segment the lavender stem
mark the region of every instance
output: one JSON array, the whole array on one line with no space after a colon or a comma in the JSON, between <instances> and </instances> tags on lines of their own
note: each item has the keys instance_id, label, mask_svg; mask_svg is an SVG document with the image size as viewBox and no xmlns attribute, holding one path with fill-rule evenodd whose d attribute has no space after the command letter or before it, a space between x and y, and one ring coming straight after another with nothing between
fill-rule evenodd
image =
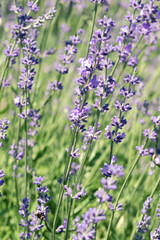
<instances>
[{"instance_id":1,"label":"lavender stem","mask_svg":"<svg viewBox=\"0 0 160 240\"><path fill-rule=\"evenodd\" d=\"M117 198L116 201L114 208L114 210L112 212L111 217L108 228L106 240L108 240L110 232L111 226L113 221L115 210L118 204L120 198L127 183L131 175L139 160L141 156L139 154L138 156L130 170L121 188ZM144 149L145 149L146 144L147 146L148 139L148 137L145 142L143 150Z\"/></svg>"},{"instance_id":2,"label":"lavender stem","mask_svg":"<svg viewBox=\"0 0 160 240\"><path fill-rule=\"evenodd\" d=\"M86 57L87 59L89 52L90 42L92 38L94 27L96 18L97 10L98 6L96 2L95 6L93 19L91 32L90 36L89 41L87 52Z\"/></svg>"},{"instance_id":3,"label":"lavender stem","mask_svg":"<svg viewBox=\"0 0 160 240\"><path fill-rule=\"evenodd\" d=\"M25 197L27 197L27 163L28 165L27 158L27 118L25 120ZM25 116L27 117L27 85L25 85Z\"/></svg>"}]
</instances>

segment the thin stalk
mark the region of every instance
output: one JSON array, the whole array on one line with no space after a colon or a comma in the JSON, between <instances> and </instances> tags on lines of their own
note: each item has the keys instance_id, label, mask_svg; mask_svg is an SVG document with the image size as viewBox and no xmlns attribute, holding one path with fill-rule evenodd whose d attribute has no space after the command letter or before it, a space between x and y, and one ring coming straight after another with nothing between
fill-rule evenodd
<instances>
[{"instance_id":1,"label":"thin stalk","mask_svg":"<svg viewBox=\"0 0 160 240\"><path fill-rule=\"evenodd\" d=\"M64 186L66 182L67 178L66 174L68 169L69 159L70 161L70 156L72 149L73 144L75 139L75 135L77 130L77 126L76 124L72 133L72 136L69 149L66 162L65 167L63 178L63 181L62 182L60 191L59 196L58 204L56 210L54 219L53 224L53 232L51 238L52 239L54 240L55 238L55 234L57 219L61 204L64 191Z\"/></svg>"},{"instance_id":2,"label":"thin stalk","mask_svg":"<svg viewBox=\"0 0 160 240\"><path fill-rule=\"evenodd\" d=\"M88 56L89 52L90 42L92 38L94 27L97 13L98 4L96 2L95 6L93 20L92 25L91 32L89 40L88 49L87 48L86 59Z\"/></svg>"},{"instance_id":3,"label":"thin stalk","mask_svg":"<svg viewBox=\"0 0 160 240\"><path fill-rule=\"evenodd\" d=\"M109 165L111 162L113 151L113 147L114 143L112 139L111 142L110 152Z\"/></svg>"},{"instance_id":4,"label":"thin stalk","mask_svg":"<svg viewBox=\"0 0 160 240\"><path fill-rule=\"evenodd\" d=\"M77 186L80 182L82 175L82 174L86 160L87 160L90 149L92 142L92 140L90 140L87 151L86 152L85 157L84 157L78 172L77 178L75 186Z\"/></svg>"},{"instance_id":5,"label":"thin stalk","mask_svg":"<svg viewBox=\"0 0 160 240\"><path fill-rule=\"evenodd\" d=\"M112 212L111 217L108 228L106 240L108 240L110 232L111 227L113 220L115 212L115 210L118 204L120 198L127 183L130 177L138 162L141 156L139 154L138 156L130 170L121 188L117 198L116 201L114 208L114 210ZM145 144L144 143L144 148L142 149L145 149L146 144L147 146L148 139L147 137Z\"/></svg>"},{"instance_id":6,"label":"thin stalk","mask_svg":"<svg viewBox=\"0 0 160 240\"><path fill-rule=\"evenodd\" d=\"M53 229L51 237L51 239L55 240L55 235L56 227L57 219L59 211L61 204L64 191L64 188L62 184L61 187L59 195L58 204L59 205L57 205L54 219L53 224Z\"/></svg>"},{"instance_id":7,"label":"thin stalk","mask_svg":"<svg viewBox=\"0 0 160 240\"><path fill-rule=\"evenodd\" d=\"M87 150L80 166L80 168L79 168L77 177L75 181L75 188L76 188L80 182L81 180L83 170L87 159L89 154L90 150L93 140L91 139L89 142ZM73 200L72 198L71 200L73 203L70 208L69 210L70 212L69 211L68 216L69 216L67 221L68 229L69 227L69 223L70 219L71 211L75 211L74 210L75 203L75 199ZM97 109L97 117L94 129L94 134L96 133L98 121L99 121L100 113L99 109L98 111ZM73 210L72 210L72 206L73 206ZM75 190L77 189L73 189Z\"/></svg>"},{"instance_id":8,"label":"thin stalk","mask_svg":"<svg viewBox=\"0 0 160 240\"><path fill-rule=\"evenodd\" d=\"M42 38L40 45L40 47L39 47L41 51L41 53L43 53L46 47L49 34L49 30L51 26L52 21L51 20L44 30ZM33 97L36 97L38 93L38 91L41 85L41 82L39 77L40 75L41 69L43 58L41 57L39 61L38 69L37 71L37 75L35 83L35 96Z\"/></svg>"},{"instance_id":9,"label":"thin stalk","mask_svg":"<svg viewBox=\"0 0 160 240\"><path fill-rule=\"evenodd\" d=\"M25 161L25 197L27 197L27 167L28 163L27 156L27 118L25 120L25 157L24 155ZM27 83L25 86L25 116L27 117Z\"/></svg>"},{"instance_id":10,"label":"thin stalk","mask_svg":"<svg viewBox=\"0 0 160 240\"><path fill-rule=\"evenodd\" d=\"M15 169L15 187L16 195L17 209L19 209L19 195L18 190L17 177L17 173ZM18 144L20 137L21 121L21 118L19 118L18 130L17 143L17 147L18 145ZM15 166L17 164L17 160L15 158ZM21 114L21 110L20 108L20 112Z\"/></svg>"},{"instance_id":11,"label":"thin stalk","mask_svg":"<svg viewBox=\"0 0 160 240\"><path fill-rule=\"evenodd\" d=\"M113 69L111 73L111 76L113 76L118 64L120 60L120 55L117 59Z\"/></svg>"},{"instance_id":12,"label":"thin stalk","mask_svg":"<svg viewBox=\"0 0 160 240\"><path fill-rule=\"evenodd\" d=\"M86 152L85 156L83 160L79 170L78 173L75 186L77 186L80 182L82 174L86 160L87 160L91 145L93 141L92 138L89 143L88 148ZM100 113L99 109L98 111L97 109L97 117L96 122L94 128L94 135L96 133L98 121L99 121Z\"/></svg>"},{"instance_id":13,"label":"thin stalk","mask_svg":"<svg viewBox=\"0 0 160 240\"><path fill-rule=\"evenodd\" d=\"M48 231L51 232L52 232L52 229L48 222L49 221L45 221L45 225Z\"/></svg>"},{"instance_id":14,"label":"thin stalk","mask_svg":"<svg viewBox=\"0 0 160 240\"><path fill-rule=\"evenodd\" d=\"M59 2L59 0L56 0L55 7L57 9Z\"/></svg>"},{"instance_id":15,"label":"thin stalk","mask_svg":"<svg viewBox=\"0 0 160 240\"><path fill-rule=\"evenodd\" d=\"M43 104L44 107L52 98L53 94L50 94L49 96Z\"/></svg>"},{"instance_id":16,"label":"thin stalk","mask_svg":"<svg viewBox=\"0 0 160 240\"><path fill-rule=\"evenodd\" d=\"M66 231L64 239L65 240L69 239L68 238L68 237L69 223L71 211L72 207L73 199L71 198L69 210L68 215L67 222Z\"/></svg>"}]
</instances>

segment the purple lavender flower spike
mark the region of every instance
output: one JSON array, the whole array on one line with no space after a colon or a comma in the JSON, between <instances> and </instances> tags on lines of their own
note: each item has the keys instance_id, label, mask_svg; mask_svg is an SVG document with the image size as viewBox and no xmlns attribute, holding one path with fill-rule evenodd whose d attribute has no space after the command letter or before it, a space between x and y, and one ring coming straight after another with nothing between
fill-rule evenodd
<instances>
[{"instance_id":1,"label":"purple lavender flower spike","mask_svg":"<svg viewBox=\"0 0 160 240\"><path fill-rule=\"evenodd\" d=\"M74 240L85 239L95 239L95 232L96 234L95 228L95 224L96 224L101 221L105 220L106 217L105 216L103 213L103 210L99 210L95 208L90 208L86 213L82 215L82 221L81 223L79 218L76 218L74 222L74 226L76 229L76 233L72 235L72 239Z\"/></svg>"},{"instance_id":2,"label":"purple lavender flower spike","mask_svg":"<svg viewBox=\"0 0 160 240\"><path fill-rule=\"evenodd\" d=\"M151 231L150 234L150 239L152 240L156 240L160 239L160 224L157 228L156 227L154 232Z\"/></svg>"},{"instance_id":3,"label":"purple lavender flower spike","mask_svg":"<svg viewBox=\"0 0 160 240\"><path fill-rule=\"evenodd\" d=\"M144 203L142 211L141 209L142 214L146 214L147 213L149 208L150 208L152 200L154 200L152 198L148 197L146 201Z\"/></svg>"},{"instance_id":4,"label":"purple lavender flower spike","mask_svg":"<svg viewBox=\"0 0 160 240\"><path fill-rule=\"evenodd\" d=\"M0 170L0 186L2 186L4 184L4 180L2 179L1 178L5 177L5 175L3 171L4 170ZM2 196L0 191L0 198Z\"/></svg>"},{"instance_id":5,"label":"purple lavender flower spike","mask_svg":"<svg viewBox=\"0 0 160 240\"><path fill-rule=\"evenodd\" d=\"M138 232L135 237L138 240L143 239L143 234L147 232L148 230L148 228L150 224L151 217L149 216L148 215L148 211L151 206L152 198L148 197L143 206L143 209L141 211L143 215L143 217L140 223L137 223Z\"/></svg>"},{"instance_id":6,"label":"purple lavender flower spike","mask_svg":"<svg viewBox=\"0 0 160 240\"><path fill-rule=\"evenodd\" d=\"M7 138L7 134L6 133L10 123L10 121L5 118L2 120L0 118L0 138L4 140L8 139ZM3 146L2 142L1 144L1 148Z\"/></svg>"}]
</instances>

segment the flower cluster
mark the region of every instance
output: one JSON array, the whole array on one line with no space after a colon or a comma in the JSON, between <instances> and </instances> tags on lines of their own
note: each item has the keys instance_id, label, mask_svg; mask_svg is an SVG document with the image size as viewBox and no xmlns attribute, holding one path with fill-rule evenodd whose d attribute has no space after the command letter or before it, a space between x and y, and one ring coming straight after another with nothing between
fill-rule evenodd
<instances>
[{"instance_id":1,"label":"flower cluster","mask_svg":"<svg viewBox=\"0 0 160 240\"><path fill-rule=\"evenodd\" d=\"M8 58L10 58L10 60L11 64L15 64L16 63L16 59L20 54L20 49L19 47L15 48L13 46L15 45L11 44L8 44L8 41L5 41L4 44L6 47L6 49L4 51L5 56Z\"/></svg>"},{"instance_id":2,"label":"flower cluster","mask_svg":"<svg viewBox=\"0 0 160 240\"><path fill-rule=\"evenodd\" d=\"M36 128L39 128L40 127L39 122L39 121L41 118L41 116L37 110L31 109L30 108L29 114L29 116L28 114L30 120L29 123L28 133L29 139L27 141L28 146L33 147L34 147L35 143L36 144L33 138L36 134L37 135L38 132L37 132Z\"/></svg>"},{"instance_id":3,"label":"flower cluster","mask_svg":"<svg viewBox=\"0 0 160 240\"><path fill-rule=\"evenodd\" d=\"M48 189L47 186L42 187L41 185L40 187L41 183L45 180L45 178L39 177L38 179L38 177L35 179L37 180L33 182L33 183L37 185L37 191L39 195L39 197L37 199L38 204L37 207L38 212L40 216L43 216L39 219L46 221L47 221L47 214L49 211L49 207L44 205L50 200L50 198L47 193L48 193Z\"/></svg>"},{"instance_id":4,"label":"flower cluster","mask_svg":"<svg viewBox=\"0 0 160 240\"><path fill-rule=\"evenodd\" d=\"M96 234L95 226L97 223L106 219L105 215L103 210L101 210L94 208L89 208L89 209L86 213L82 215L82 220L80 223L80 219L78 216L74 221L74 226L76 230L76 234L73 234L72 237L73 240L88 239L95 239L95 232Z\"/></svg>"},{"instance_id":5,"label":"flower cluster","mask_svg":"<svg viewBox=\"0 0 160 240\"><path fill-rule=\"evenodd\" d=\"M101 133L102 132L98 129L101 125L97 122L97 126L89 126L87 131L85 128L85 124L87 121L87 119L91 113L92 109L104 113L109 110L108 105L106 102L106 98L111 94L112 94L115 88L116 84L115 79L111 76L109 76L106 81L106 76L99 76L93 73L97 70L99 71L106 70L106 71L112 68L114 64L110 59L108 55L114 52L115 48L110 44L111 35L110 34L111 28L115 26L114 20L108 19L105 15L103 19L98 20L98 22L100 29L94 31L91 39L87 57L85 58L80 58L79 61L81 65L79 71L80 76L76 80L78 86L74 91L77 96L74 102L76 107L71 111L69 119L72 123L72 129L74 129L74 126L78 126L79 130L84 133L84 151L87 147L88 143L94 139L98 139ZM90 107L87 101L88 95L92 93L93 91L94 97L94 103Z\"/></svg>"},{"instance_id":6,"label":"flower cluster","mask_svg":"<svg viewBox=\"0 0 160 240\"><path fill-rule=\"evenodd\" d=\"M48 86L47 87L48 90L53 91L62 90L63 88L62 81L60 81L61 77L63 74L67 74L69 71L69 66L74 60L74 56L77 52L77 45L81 43L82 42L80 38L80 36L83 32L83 30L81 28L75 35L71 36L69 41L65 41L65 53L60 55L60 61L55 63L54 65L57 72L59 73L58 78L59 79L54 82L49 82Z\"/></svg>"},{"instance_id":7,"label":"flower cluster","mask_svg":"<svg viewBox=\"0 0 160 240\"><path fill-rule=\"evenodd\" d=\"M128 85L128 88L124 87L121 88L120 91L121 100L117 99L114 105L115 109L119 111L119 116L114 116L111 120L111 124L106 127L106 132L105 134L106 138L111 140L115 142L116 143L120 143L126 136L125 132L121 133L120 130L127 124L127 120L125 118L124 114L132 109L132 108L129 103L126 103L126 100L133 97L135 93L133 88L135 85L140 83L140 82L139 78L135 76L135 74L137 70L137 68L134 69L134 74L132 75L128 75L123 78L124 82ZM114 127L114 130L111 130L112 127ZM132 89L131 87L132 85Z\"/></svg>"},{"instance_id":8,"label":"flower cluster","mask_svg":"<svg viewBox=\"0 0 160 240\"><path fill-rule=\"evenodd\" d=\"M126 17L125 15L125 20L129 22L129 27L125 24L121 29L120 34L121 35L117 37L117 44L118 42L117 48L121 62L125 62L126 63L130 66L135 67L136 64L137 66L138 60L137 55L133 56L134 49L137 45L140 39L141 39L145 36L146 39L150 37L153 33L154 32L159 31L158 28L158 24L156 27L156 23L157 23L159 18L159 14L158 5L155 4L155 1L151 0L148 3L144 4L140 1L131 0L130 3L131 11L128 11ZM129 57L131 57L130 61Z\"/></svg>"},{"instance_id":9,"label":"flower cluster","mask_svg":"<svg viewBox=\"0 0 160 240\"><path fill-rule=\"evenodd\" d=\"M46 186L44 187L41 186L41 184L44 180L44 178L42 177L37 177L35 182L33 183L37 185L37 189L39 196L39 197L37 200L38 204L37 206L37 210L36 210L30 214L29 211L29 205L30 201L29 198L24 198L22 201L20 208L19 213L22 217L21 221L19 225L24 228L24 232L21 232L20 234L20 238L24 240L27 239L33 239L31 238L35 236L35 239L38 239L40 236L39 232L42 227L44 226L43 221L47 221L47 213L49 212L48 209L49 207L44 205L49 201L50 198L47 194L48 190Z\"/></svg>"},{"instance_id":10,"label":"flower cluster","mask_svg":"<svg viewBox=\"0 0 160 240\"><path fill-rule=\"evenodd\" d=\"M139 222L141 223L137 223L138 232L136 236L134 237L138 240L143 239L143 234L147 232L148 230L148 228L150 224L151 217L149 216L148 215L148 211L151 205L151 203L153 199L149 197L148 197L146 201L144 202L143 209L141 211L143 215L143 217L141 221Z\"/></svg>"},{"instance_id":11,"label":"flower cluster","mask_svg":"<svg viewBox=\"0 0 160 240\"><path fill-rule=\"evenodd\" d=\"M21 59L21 61L24 66L21 72L20 81L17 86L23 90L25 90L25 86L26 87L30 90L31 90L33 83L35 73L36 75L35 69L31 66L38 64L38 60L37 55L38 54L40 50L36 48L36 41L32 38L28 38L24 40L24 44L23 51L25 56Z\"/></svg>"},{"instance_id":12,"label":"flower cluster","mask_svg":"<svg viewBox=\"0 0 160 240\"><path fill-rule=\"evenodd\" d=\"M10 121L5 118L2 120L0 118L0 138L4 140L8 139L7 138L7 134L6 133L10 123ZM1 143L0 141L0 147L4 146L3 145L2 141Z\"/></svg>"},{"instance_id":13,"label":"flower cluster","mask_svg":"<svg viewBox=\"0 0 160 240\"><path fill-rule=\"evenodd\" d=\"M117 181L116 179L120 177L124 176L124 170L122 166L120 166L114 162L117 162L117 158L113 155L112 157L111 164L104 164L104 168L101 168L101 171L104 177L101 180L101 184L104 186L100 190L96 192L96 196L100 201L101 204L105 202L108 202L110 210L123 210L122 209L123 204L119 204L116 209L114 209L112 202L113 198L108 192L111 190L113 190L117 189Z\"/></svg>"}]
</instances>

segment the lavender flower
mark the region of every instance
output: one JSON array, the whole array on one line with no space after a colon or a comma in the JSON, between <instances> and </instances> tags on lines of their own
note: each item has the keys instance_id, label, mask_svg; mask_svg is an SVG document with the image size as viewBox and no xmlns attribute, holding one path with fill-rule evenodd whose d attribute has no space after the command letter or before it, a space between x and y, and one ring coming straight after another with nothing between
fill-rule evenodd
<instances>
[{"instance_id":1,"label":"lavender flower","mask_svg":"<svg viewBox=\"0 0 160 240\"><path fill-rule=\"evenodd\" d=\"M76 193L74 197L72 194L72 190L69 186L69 189L66 184L64 187L65 191L66 189L65 195L70 196L72 198L79 199L77 200L81 199L81 197L86 195L86 191L82 188L80 187L82 186L78 186L78 189L76 189L80 191Z\"/></svg>"},{"instance_id":2,"label":"lavender flower","mask_svg":"<svg viewBox=\"0 0 160 240\"><path fill-rule=\"evenodd\" d=\"M3 178L5 175L3 171L4 170L0 170L0 186L2 186L4 184L4 180L2 179L1 178ZM0 191L0 198L2 196Z\"/></svg>"},{"instance_id":3,"label":"lavender flower","mask_svg":"<svg viewBox=\"0 0 160 240\"><path fill-rule=\"evenodd\" d=\"M143 149L143 145L139 146L136 146L136 150L140 152L138 153L143 156L145 156L149 154L148 149Z\"/></svg>"},{"instance_id":4,"label":"lavender flower","mask_svg":"<svg viewBox=\"0 0 160 240\"><path fill-rule=\"evenodd\" d=\"M24 148L25 144L25 140L23 139L21 139L18 144L18 146L17 146L13 143L10 147L9 155L11 155L14 159L19 160L21 160L24 156L25 146Z\"/></svg>"},{"instance_id":5,"label":"lavender flower","mask_svg":"<svg viewBox=\"0 0 160 240\"><path fill-rule=\"evenodd\" d=\"M10 123L10 121L5 118L2 120L0 118L0 138L4 140L8 139L7 138L7 134L6 133ZM1 148L3 145L1 141L0 146Z\"/></svg>"},{"instance_id":6,"label":"lavender flower","mask_svg":"<svg viewBox=\"0 0 160 240\"><path fill-rule=\"evenodd\" d=\"M103 210L99 210L95 208L90 208L86 213L82 215L82 222L78 222L81 220L78 218L76 218L74 222L74 226L76 229L76 234L74 234L72 235L72 239L76 240L85 239L95 239L95 232L96 234L95 228L95 224L96 224L101 221L105 220L106 217L105 216L103 213Z\"/></svg>"},{"instance_id":7,"label":"lavender flower","mask_svg":"<svg viewBox=\"0 0 160 240\"><path fill-rule=\"evenodd\" d=\"M44 180L44 177L37 177L35 182L34 180L34 183L38 186L37 189L39 195L37 199L38 204L37 206L37 210L33 211L30 215L28 208L29 210L29 205L30 201L29 198L24 198L22 201L20 208L19 213L22 217L21 221L19 225L24 228L24 232L21 232L20 234L20 238L24 240L27 239L32 239L32 238L34 235L36 240L37 239L41 236L40 235L39 233L36 233L41 230L42 227L44 227L44 223L43 225L42 221L47 221L47 214L49 211L49 207L45 205L50 199L50 198L47 193L48 191L47 187L42 187L41 184Z\"/></svg>"},{"instance_id":8,"label":"lavender flower","mask_svg":"<svg viewBox=\"0 0 160 240\"><path fill-rule=\"evenodd\" d=\"M113 154L111 161L111 164L104 164L104 168L101 168L101 171L104 176L106 176L101 179L101 183L103 186L103 188L99 191L96 192L96 196L100 201L101 203L108 202L108 207L113 211L121 211L122 209L123 203L119 204L115 210L113 204L112 205L113 197L109 193L110 190L115 190L118 188L117 183L117 178L120 177L124 176L124 171L123 167L116 164L114 163L118 160L117 159Z\"/></svg>"},{"instance_id":9,"label":"lavender flower","mask_svg":"<svg viewBox=\"0 0 160 240\"><path fill-rule=\"evenodd\" d=\"M157 228L155 228L154 233L152 230L150 233L151 240L155 240L160 238L160 226L159 224ZM157 217L160 218L160 205L158 205L157 212Z\"/></svg>"},{"instance_id":10,"label":"lavender flower","mask_svg":"<svg viewBox=\"0 0 160 240\"><path fill-rule=\"evenodd\" d=\"M43 220L47 221L47 214L49 211L49 207L44 205L50 200L50 198L47 193L48 193L48 189L47 186L42 187L42 186L39 185L44 181L45 178L41 177L37 178L36 177L36 181L32 182L38 186L37 189L37 193L38 191L39 197L37 199L38 204L37 206L37 210L39 215L37 217ZM39 217L40 216L42 217Z\"/></svg>"},{"instance_id":11,"label":"lavender flower","mask_svg":"<svg viewBox=\"0 0 160 240\"><path fill-rule=\"evenodd\" d=\"M143 239L143 234L147 232L148 230L148 228L150 224L151 217L149 216L148 215L148 211L151 205L151 203L153 199L149 197L148 197L143 206L143 209L141 211L143 215L142 219L141 219L140 223L137 223L138 232L136 236L135 235L135 239L139 240L142 239Z\"/></svg>"}]
</instances>

